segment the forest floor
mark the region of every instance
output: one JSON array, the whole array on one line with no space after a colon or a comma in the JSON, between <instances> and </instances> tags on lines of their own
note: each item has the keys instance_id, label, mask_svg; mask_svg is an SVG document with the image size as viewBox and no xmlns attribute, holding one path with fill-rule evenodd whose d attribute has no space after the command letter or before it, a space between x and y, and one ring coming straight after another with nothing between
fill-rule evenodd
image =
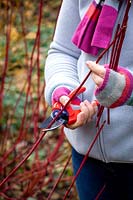
<instances>
[{"instance_id":1,"label":"forest floor","mask_svg":"<svg viewBox=\"0 0 133 200\"><path fill-rule=\"evenodd\" d=\"M8 176L17 165L23 160L40 136L37 126L44 118L47 118L51 111L51 108L47 105L41 92L43 92L44 82L44 71L45 61L50 43L52 39L57 18L61 2L61 0L47 0L41 1L19 0L7 0L9 1L1 0L0 3L0 79L1 83L0 90L1 94L0 113L0 178L1 182L8 177L8 180L2 186L2 190L0 190L0 200L46 200L53 187L61 173L68 158L71 153L71 148L64 135L59 129L53 132L48 132L36 149L26 161L9 177ZM72 165L70 160L70 163L65 171L62 181L60 181L53 194L50 200L60 200L62 199L72 180ZM76 200L77 198L76 191L74 186L70 195L72 200ZM41 13L41 7L39 2L43 2L42 13L41 18L39 22L39 10ZM39 36L37 41L37 33L39 27L40 29ZM37 42L35 46L35 41Z\"/></svg>"}]
</instances>

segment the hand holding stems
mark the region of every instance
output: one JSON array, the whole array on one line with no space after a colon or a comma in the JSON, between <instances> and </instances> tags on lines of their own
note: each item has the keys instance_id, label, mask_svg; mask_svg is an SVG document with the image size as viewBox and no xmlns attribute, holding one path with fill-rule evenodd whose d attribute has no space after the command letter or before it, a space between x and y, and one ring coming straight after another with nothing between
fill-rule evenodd
<instances>
[{"instance_id":1,"label":"hand holding stems","mask_svg":"<svg viewBox=\"0 0 133 200\"><path fill-rule=\"evenodd\" d=\"M65 126L71 129L74 129L83 125L91 121L93 116L93 114L94 116L97 110L97 105L95 101L91 102L90 102L86 100L80 103L80 108L81 112L77 115L77 120L74 124L68 125L68 124ZM67 96L61 96L59 100L60 100L60 102L64 105L69 101L69 97Z\"/></svg>"},{"instance_id":2,"label":"hand holding stems","mask_svg":"<svg viewBox=\"0 0 133 200\"><path fill-rule=\"evenodd\" d=\"M125 104L129 105L128 104L128 100L130 102L132 98L133 84L133 76L131 72L125 67L119 66L117 66L117 70L114 70L114 67L112 67L111 69L109 64L103 65L96 64L96 63L91 61L87 61L86 63L88 67L91 71L91 75L94 82L96 86L95 94L96 98L100 104L101 105L108 108L113 108L121 106Z\"/></svg>"}]
</instances>

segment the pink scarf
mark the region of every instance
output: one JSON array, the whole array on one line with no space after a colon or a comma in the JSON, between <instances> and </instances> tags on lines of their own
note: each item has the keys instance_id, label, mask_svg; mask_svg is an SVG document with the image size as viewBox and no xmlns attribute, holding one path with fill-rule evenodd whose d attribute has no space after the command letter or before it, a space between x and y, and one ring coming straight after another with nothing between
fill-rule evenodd
<instances>
[{"instance_id":1,"label":"pink scarf","mask_svg":"<svg viewBox=\"0 0 133 200\"><path fill-rule=\"evenodd\" d=\"M105 0L104 2L100 0L93 0L83 18L79 24L72 38L72 42L79 48L88 54L97 55L100 48L106 48L109 44L111 40L114 26L117 18L118 12L119 1L113 0Z\"/></svg>"}]
</instances>

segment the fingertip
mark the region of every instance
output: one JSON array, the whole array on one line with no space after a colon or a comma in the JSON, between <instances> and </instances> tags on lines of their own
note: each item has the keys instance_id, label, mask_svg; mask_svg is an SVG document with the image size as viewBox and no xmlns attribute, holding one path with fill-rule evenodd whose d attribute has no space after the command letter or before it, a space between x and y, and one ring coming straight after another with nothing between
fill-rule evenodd
<instances>
[{"instance_id":1,"label":"fingertip","mask_svg":"<svg viewBox=\"0 0 133 200\"><path fill-rule=\"evenodd\" d=\"M99 103L97 100L93 100L92 103L92 105L96 113L98 110L98 108L100 104Z\"/></svg>"},{"instance_id":2,"label":"fingertip","mask_svg":"<svg viewBox=\"0 0 133 200\"><path fill-rule=\"evenodd\" d=\"M91 60L87 61L86 60L86 65L90 66L91 65L93 64L93 61L89 61Z\"/></svg>"},{"instance_id":3,"label":"fingertip","mask_svg":"<svg viewBox=\"0 0 133 200\"><path fill-rule=\"evenodd\" d=\"M92 103L93 106L99 106L99 102L97 100L93 100Z\"/></svg>"}]
</instances>

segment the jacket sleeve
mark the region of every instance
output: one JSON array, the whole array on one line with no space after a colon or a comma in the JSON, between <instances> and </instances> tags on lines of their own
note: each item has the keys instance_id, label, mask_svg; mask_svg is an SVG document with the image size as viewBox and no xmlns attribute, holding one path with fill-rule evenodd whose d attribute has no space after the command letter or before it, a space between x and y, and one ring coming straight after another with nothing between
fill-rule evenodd
<instances>
[{"instance_id":1,"label":"jacket sleeve","mask_svg":"<svg viewBox=\"0 0 133 200\"><path fill-rule=\"evenodd\" d=\"M79 1L77 0L63 0L61 8L59 14L57 22L54 36L49 49L48 54L46 61L45 68L45 82L46 80L45 96L46 100L50 105L53 91L57 88L61 87L65 87L71 90L78 86L79 82L77 74L77 62L80 55L80 51L71 41L72 36L80 20L79 11Z\"/></svg>"}]
</instances>

